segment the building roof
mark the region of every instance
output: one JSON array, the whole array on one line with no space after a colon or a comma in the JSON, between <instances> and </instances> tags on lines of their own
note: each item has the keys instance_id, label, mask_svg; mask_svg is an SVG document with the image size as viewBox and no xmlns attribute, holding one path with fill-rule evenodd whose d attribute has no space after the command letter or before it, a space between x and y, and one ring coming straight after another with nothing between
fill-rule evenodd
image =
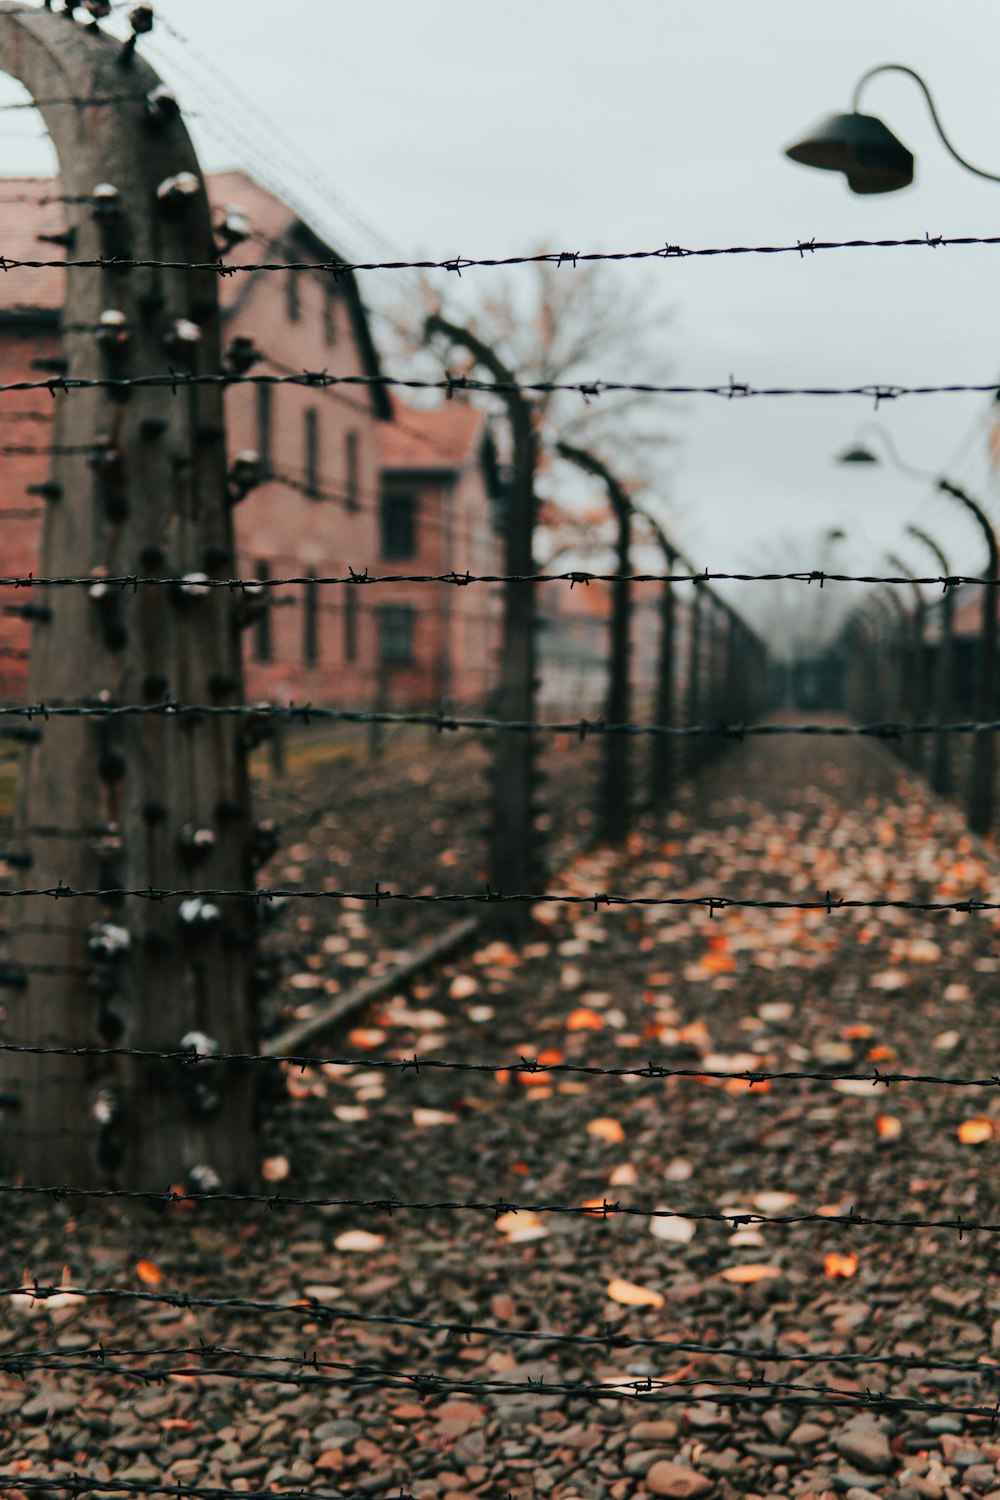
<instances>
[{"instance_id":1,"label":"building roof","mask_svg":"<svg viewBox=\"0 0 1000 1500\"><path fill-rule=\"evenodd\" d=\"M464 400L453 399L434 409L412 409L393 396L392 403L394 420L385 430L383 436L382 469L406 472L429 470L445 473L456 473L479 459L487 428L487 416Z\"/></svg>"}]
</instances>

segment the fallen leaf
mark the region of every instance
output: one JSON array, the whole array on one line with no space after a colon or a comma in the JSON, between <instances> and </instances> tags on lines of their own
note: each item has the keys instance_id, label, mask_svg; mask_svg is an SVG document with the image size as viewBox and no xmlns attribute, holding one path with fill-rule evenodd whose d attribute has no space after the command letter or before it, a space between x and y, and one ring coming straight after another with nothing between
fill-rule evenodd
<instances>
[{"instance_id":1,"label":"fallen leaf","mask_svg":"<svg viewBox=\"0 0 1000 1500\"><path fill-rule=\"evenodd\" d=\"M599 1117L590 1121L586 1127L588 1135L610 1144L619 1144L625 1141L625 1132L618 1120L608 1117Z\"/></svg>"},{"instance_id":2,"label":"fallen leaf","mask_svg":"<svg viewBox=\"0 0 1000 1500\"><path fill-rule=\"evenodd\" d=\"M904 988L908 982L906 974L900 970L887 970L874 975L870 981L871 988L887 992L892 992Z\"/></svg>"},{"instance_id":3,"label":"fallen leaf","mask_svg":"<svg viewBox=\"0 0 1000 1500\"><path fill-rule=\"evenodd\" d=\"M387 1032L378 1028L357 1028L348 1033L347 1041L351 1047L361 1050L371 1050L382 1046L387 1041Z\"/></svg>"},{"instance_id":4,"label":"fallen leaf","mask_svg":"<svg viewBox=\"0 0 1000 1500\"><path fill-rule=\"evenodd\" d=\"M752 1197L752 1203L761 1213L780 1213L792 1207L797 1201L797 1195L790 1192L778 1190L763 1190Z\"/></svg>"},{"instance_id":5,"label":"fallen leaf","mask_svg":"<svg viewBox=\"0 0 1000 1500\"><path fill-rule=\"evenodd\" d=\"M266 1182L275 1183L283 1181L290 1175L290 1164L287 1157L280 1155L265 1158L262 1164L262 1174Z\"/></svg>"},{"instance_id":6,"label":"fallen leaf","mask_svg":"<svg viewBox=\"0 0 1000 1500\"><path fill-rule=\"evenodd\" d=\"M605 1023L602 1017L595 1011L589 1007L579 1007L572 1012L567 1019L566 1026L568 1031L598 1030L603 1029Z\"/></svg>"},{"instance_id":7,"label":"fallen leaf","mask_svg":"<svg viewBox=\"0 0 1000 1500\"><path fill-rule=\"evenodd\" d=\"M334 1239L334 1246L338 1251L367 1253L381 1249L385 1243L385 1235L358 1229L344 1231Z\"/></svg>"},{"instance_id":8,"label":"fallen leaf","mask_svg":"<svg viewBox=\"0 0 1000 1500\"><path fill-rule=\"evenodd\" d=\"M781 1276L782 1272L780 1267L765 1263L745 1263L729 1267L718 1273L719 1278L736 1285L749 1285L765 1280L774 1279Z\"/></svg>"},{"instance_id":9,"label":"fallen leaf","mask_svg":"<svg viewBox=\"0 0 1000 1500\"><path fill-rule=\"evenodd\" d=\"M636 1184L638 1176L635 1166L631 1163L625 1162L614 1168L609 1177L609 1186L632 1186Z\"/></svg>"},{"instance_id":10,"label":"fallen leaf","mask_svg":"<svg viewBox=\"0 0 1000 1500\"><path fill-rule=\"evenodd\" d=\"M457 975L449 987L449 997L456 1000L467 999L477 992L479 987L478 982L475 978L469 975Z\"/></svg>"},{"instance_id":11,"label":"fallen leaf","mask_svg":"<svg viewBox=\"0 0 1000 1500\"><path fill-rule=\"evenodd\" d=\"M959 1141L966 1145L976 1145L983 1144L993 1138L994 1128L992 1121L984 1117L973 1117L962 1122L958 1127L957 1134Z\"/></svg>"},{"instance_id":12,"label":"fallen leaf","mask_svg":"<svg viewBox=\"0 0 1000 1500\"><path fill-rule=\"evenodd\" d=\"M368 1108L363 1104L343 1104L334 1106L332 1113L338 1119L345 1123L360 1123L368 1118Z\"/></svg>"},{"instance_id":13,"label":"fallen leaf","mask_svg":"<svg viewBox=\"0 0 1000 1500\"><path fill-rule=\"evenodd\" d=\"M856 1254L842 1254L835 1252L829 1252L824 1257L823 1265L825 1276L832 1278L849 1278L854 1276L858 1268L859 1260Z\"/></svg>"},{"instance_id":14,"label":"fallen leaf","mask_svg":"<svg viewBox=\"0 0 1000 1500\"><path fill-rule=\"evenodd\" d=\"M430 1108L415 1108L412 1113L412 1120L415 1127L422 1128L453 1124L458 1123L458 1116L452 1112Z\"/></svg>"},{"instance_id":15,"label":"fallen leaf","mask_svg":"<svg viewBox=\"0 0 1000 1500\"><path fill-rule=\"evenodd\" d=\"M143 1283L149 1285L160 1285L163 1280L163 1273L155 1262L148 1260L140 1260L136 1265L136 1274Z\"/></svg>"},{"instance_id":16,"label":"fallen leaf","mask_svg":"<svg viewBox=\"0 0 1000 1500\"><path fill-rule=\"evenodd\" d=\"M902 1123L898 1117L890 1114L880 1114L875 1117L875 1127L879 1138L885 1141L893 1141L899 1139L902 1134Z\"/></svg>"},{"instance_id":17,"label":"fallen leaf","mask_svg":"<svg viewBox=\"0 0 1000 1500\"><path fill-rule=\"evenodd\" d=\"M730 1248L763 1248L766 1242L759 1230L753 1227L738 1229L734 1234L730 1235L727 1242Z\"/></svg>"},{"instance_id":18,"label":"fallen leaf","mask_svg":"<svg viewBox=\"0 0 1000 1500\"><path fill-rule=\"evenodd\" d=\"M664 1307L664 1297L658 1292L652 1289L643 1287L622 1278L614 1278L608 1283L606 1294L612 1300L625 1306L648 1306L658 1309Z\"/></svg>"},{"instance_id":19,"label":"fallen leaf","mask_svg":"<svg viewBox=\"0 0 1000 1500\"><path fill-rule=\"evenodd\" d=\"M560 1065L564 1060L564 1054L557 1048L552 1047L541 1050L535 1059L540 1066L547 1068Z\"/></svg>"},{"instance_id":20,"label":"fallen leaf","mask_svg":"<svg viewBox=\"0 0 1000 1500\"><path fill-rule=\"evenodd\" d=\"M496 1218L494 1227L505 1237L510 1244L527 1243L547 1236L548 1230L538 1215L529 1210L508 1211Z\"/></svg>"},{"instance_id":21,"label":"fallen leaf","mask_svg":"<svg viewBox=\"0 0 1000 1500\"><path fill-rule=\"evenodd\" d=\"M697 1227L695 1221L680 1216L651 1218L649 1228L652 1235L663 1242L678 1245L687 1244L693 1239Z\"/></svg>"}]
</instances>

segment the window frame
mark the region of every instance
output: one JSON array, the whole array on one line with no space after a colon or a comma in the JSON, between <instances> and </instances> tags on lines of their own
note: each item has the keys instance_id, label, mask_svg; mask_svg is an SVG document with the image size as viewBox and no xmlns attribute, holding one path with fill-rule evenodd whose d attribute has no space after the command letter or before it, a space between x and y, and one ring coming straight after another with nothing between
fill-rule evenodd
<instances>
[{"instance_id":1,"label":"window frame","mask_svg":"<svg viewBox=\"0 0 1000 1500\"><path fill-rule=\"evenodd\" d=\"M379 620L379 663L385 667L412 667L416 662L415 641L416 611L412 605L404 604L380 605Z\"/></svg>"},{"instance_id":2,"label":"window frame","mask_svg":"<svg viewBox=\"0 0 1000 1500\"><path fill-rule=\"evenodd\" d=\"M392 561L404 561L414 558L418 552L417 536L418 497L415 491L387 489L382 492L379 511L379 541L381 558Z\"/></svg>"}]
</instances>

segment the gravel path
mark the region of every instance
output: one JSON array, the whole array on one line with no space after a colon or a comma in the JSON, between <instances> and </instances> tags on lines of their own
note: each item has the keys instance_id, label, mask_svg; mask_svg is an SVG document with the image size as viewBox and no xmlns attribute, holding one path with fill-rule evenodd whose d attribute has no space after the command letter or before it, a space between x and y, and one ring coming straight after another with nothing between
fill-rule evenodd
<instances>
[{"instance_id":1,"label":"gravel path","mask_svg":"<svg viewBox=\"0 0 1000 1500\"><path fill-rule=\"evenodd\" d=\"M997 923L990 914L568 909L540 904L531 938L516 951L489 938L326 1041L324 1053L360 1060L280 1073L265 1124L265 1154L279 1191L297 1196L483 1203L463 1209L182 1206L163 1213L102 1203L4 1204L3 1284L31 1277L148 1296L10 1303L0 1308L0 1362L41 1348L70 1367L0 1374L1 1463L3 1496L34 1495L29 1483L75 1469L93 1477L93 1497L163 1483L252 1491L436 1497L828 1496L1000 1496L1000 1431L977 1413L1000 1400L1000 1297L994 1279L997 1233L849 1222L861 1218L1000 1222L997 1090L833 1079L720 1082L711 1072L915 1073L988 1077L998 1070L993 1027ZM979 854L952 809L934 801L882 747L861 742L750 741L713 765L662 820L644 819L625 853L593 850L561 869L561 888L809 898L814 892L953 900L1000 891L997 867ZM434 750L383 763L339 792L337 811L304 830L267 874L306 882L332 874L458 887L479 876L475 837L485 764L476 750ZM273 1028L411 942L429 916L385 909L286 915L273 940L286 969L269 1014ZM557 834L566 846L586 828L585 785L570 747L553 755ZM615 1078L560 1070L564 1064L641 1069L649 1060L695 1076ZM486 1072L378 1068L401 1057L496 1063ZM300 778L274 794L275 816L327 790ZM216 1308L157 1301L185 1296L278 1305ZM533 1075L501 1067L537 1058ZM80 1354L103 1344L103 1365Z\"/></svg>"}]
</instances>

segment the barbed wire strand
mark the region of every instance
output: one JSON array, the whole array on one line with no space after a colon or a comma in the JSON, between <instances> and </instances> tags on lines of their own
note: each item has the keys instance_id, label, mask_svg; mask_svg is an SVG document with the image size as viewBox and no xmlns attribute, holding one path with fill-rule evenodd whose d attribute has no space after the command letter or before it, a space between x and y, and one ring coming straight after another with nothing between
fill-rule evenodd
<instances>
[{"instance_id":1,"label":"barbed wire strand","mask_svg":"<svg viewBox=\"0 0 1000 1500\"><path fill-rule=\"evenodd\" d=\"M800 582L822 588L829 583L941 587L942 591L966 586L1000 587L1000 579L971 574L931 574L919 575L835 573L817 569L801 569L791 572L748 573L709 569L666 573L649 571L622 574L575 569L559 572L542 571L528 574L478 573L454 570L440 573L381 573L367 565L362 568L349 567L345 573L324 575L296 574L263 579L251 575L199 580L206 589L263 590L304 584L358 586L406 583L438 583L462 588L475 584L501 585L564 582L572 588L594 584L640 583L701 585L716 582ZM37 575L29 573L0 576L0 588L26 589L92 586L96 580L92 575ZM142 587L177 587L190 582L186 575L150 575L119 573L99 578L106 586L135 591ZM42 506L26 510L0 509L0 517L34 518L46 514ZM298 489L301 482L282 476L271 476L282 483Z\"/></svg>"},{"instance_id":2,"label":"barbed wire strand","mask_svg":"<svg viewBox=\"0 0 1000 1500\"><path fill-rule=\"evenodd\" d=\"M917 1411L929 1414L954 1414L997 1421L1000 1404L987 1405L882 1394L868 1389L862 1391L783 1380L771 1380L759 1375L729 1378L703 1374L675 1378L649 1376L592 1381L552 1379L459 1378L368 1363L318 1358L318 1352L289 1356L263 1354L206 1342L199 1346L131 1351L113 1348L59 1352L35 1358L30 1351L0 1356L0 1371L22 1377L37 1369L73 1372L85 1370L132 1380L144 1385L159 1384L179 1375L200 1380L230 1380L245 1384L266 1384L311 1389L416 1389L427 1394L489 1396L544 1393L593 1401L640 1398L660 1406L689 1401L694 1390L701 1398L725 1404L733 1397L741 1404L779 1401L792 1405L844 1407L884 1411ZM115 1362L124 1358L154 1358L158 1355L185 1363L152 1363L135 1368ZM297 1365L298 1371L285 1373L244 1367L249 1363ZM234 1359L234 1366L190 1363L198 1355L203 1360ZM333 1375L321 1373L326 1370L343 1372ZM997 1373L984 1366L983 1373Z\"/></svg>"},{"instance_id":3,"label":"barbed wire strand","mask_svg":"<svg viewBox=\"0 0 1000 1500\"><path fill-rule=\"evenodd\" d=\"M731 380L713 385L692 385L600 379L588 381L487 381L464 375L436 379L357 374L334 375L325 370L283 374L260 374L219 371L200 373L189 370L172 370L135 376L79 377L60 375L0 383L0 393L46 390L53 396L85 389L125 390L138 389L169 389L175 394L181 389L193 387L227 387L241 385L296 386L317 389L347 387L439 391L450 397L457 392L544 394L576 394L588 400L607 394L625 393L672 396L708 396L726 399L801 397L862 397L872 400L877 410L880 403L905 397L951 394L998 394L1000 387L996 381L911 385L879 383L833 386L760 386ZM6 267L0 256L0 272Z\"/></svg>"},{"instance_id":4,"label":"barbed wire strand","mask_svg":"<svg viewBox=\"0 0 1000 1500\"><path fill-rule=\"evenodd\" d=\"M0 1288L0 1297L23 1298L43 1304L50 1298L70 1296L88 1300L131 1301L184 1310L201 1309L293 1317L328 1326L338 1323L409 1329L419 1332L444 1333L452 1340L470 1337L603 1349L608 1352L641 1349L667 1354L695 1354L718 1358L745 1359L752 1362L855 1367L867 1366L919 1370L939 1369L983 1374L1000 1379L1000 1368L986 1356L962 1360L892 1353L812 1353L775 1347L765 1349L687 1339L666 1339L633 1335L607 1325L601 1334L585 1334L427 1318L396 1313L367 1313L309 1296L290 1302L148 1291L121 1287L92 1288L68 1283L57 1285L21 1284Z\"/></svg>"},{"instance_id":5,"label":"barbed wire strand","mask_svg":"<svg viewBox=\"0 0 1000 1500\"><path fill-rule=\"evenodd\" d=\"M206 1059L182 1048L157 1049L128 1046L103 1046L0 1042L0 1054L89 1058L124 1058L175 1062L187 1069L209 1071L215 1064L259 1064L303 1070L330 1067L375 1070L400 1074L441 1071L485 1075L505 1074L530 1076L539 1074L599 1078L663 1080L671 1079L741 1081L752 1086L775 1082L866 1083L876 1090L900 1084L918 1084L960 1088L1000 1088L1000 1073L972 1077L909 1072L841 1070L771 1069L730 1070L698 1066L677 1067L650 1061L637 1066L560 1062L551 1064L523 1054L513 1058L477 1062L415 1055L390 1057L301 1053L220 1052Z\"/></svg>"},{"instance_id":6,"label":"barbed wire strand","mask_svg":"<svg viewBox=\"0 0 1000 1500\"><path fill-rule=\"evenodd\" d=\"M895 740L908 736L951 734L975 736L1000 733L1000 720L914 723L890 721L858 724L716 722L690 725L672 725L633 723L608 724L601 718L552 721L505 720L483 717L457 717L438 712L406 712L337 709L315 704L185 704L166 699L152 704L44 703L0 704L0 720L15 718L30 722L62 718L108 720L127 718L237 718L307 725L314 722L421 726L444 732L468 731L498 733L563 735L584 742L588 737L613 735L677 738L716 737L733 740L773 736L856 737Z\"/></svg>"},{"instance_id":7,"label":"barbed wire strand","mask_svg":"<svg viewBox=\"0 0 1000 1500\"><path fill-rule=\"evenodd\" d=\"M986 247L1000 244L1000 236L925 235L875 239L822 240L812 237L785 243L696 247L667 243L652 249L625 251L554 251L504 256L470 257L459 255L440 259L388 260L351 262L334 258L321 260L265 260L231 263L222 259L195 261L118 257L23 259L0 257L1 270L114 269L120 271L145 269L199 272L214 271L222 277L263 272L314 272L333 277L379 271L443 271L459 275L466 270L510 268L537 265L577 268L589 264L755 256L795 256L802 260L814 254L837 251ZM37 101L41 103L106 103L123 102L112 98L89 101L76 99ZM5 108L34 108L29 102Z\"/></svg>"},{"instance_id":8,"label":"barbed wire strand","mask_svg":"<svg viewBox=\"0 0 1000 1500\"><path fill-rule=\"evenodd\" d=\"M829 914L842 910L901 910L927 913L952 912L965 914L1000 911L1000 901L967 897L960 900L928 902L905 898L836 896L831 892L805 900L724 896L634 895L606 892L547 891L507 893L491 890L460 892L393 891L376 882L374 890L302 889L263 886L255 888L154 887L138 888L106 887L76 888L61 880L53 887L0 888L0 900L41 897L57 900L90 899L118 902L128 897L157 903L170 899L209 898L261 904L278 898L312 901L357 901L377 907L386 902L423 905L516 903L566 905L592 908L597 913L602 907L701 908L713 915L729 910L825 911Z\"/></svg>"},{"instance_id":9,"label":"barbed wire strand","mask_svg":"<svg viewBox=\"0 0 1000 1500\"><path fill-rule=\"evenodd\" d=\"M166 1205L185 1203L247 1204L271 1211L284 1208L360 1209L390 1216L397 1212L436 1213L469 1212L492 1215L495 1219L508 1213L547 1214L602 1220L619 1216L643 1220L681 1219L720 1224L733 1228L762 1224L791 1227L807 1224L954 1231L961 1237L971 1232L1000 1233L1000 1222L967 1219L959 1215L951 1218L898 1217L860 1214L853 1207L847 1212L828 1213L808 1210L778 1216L753 1210L724 1212L705 1209L671 1210L630 1205L605 1199L600 1203L521 1202L503 1199L403 1199L396 1197L368 1198L225 1192L202 1193L170 1188L161 1191L107 1187L103 1188L0 1183L0 1196L47 1197L55 1200L135 1201Z\"/></svg>"}]
</instances>

